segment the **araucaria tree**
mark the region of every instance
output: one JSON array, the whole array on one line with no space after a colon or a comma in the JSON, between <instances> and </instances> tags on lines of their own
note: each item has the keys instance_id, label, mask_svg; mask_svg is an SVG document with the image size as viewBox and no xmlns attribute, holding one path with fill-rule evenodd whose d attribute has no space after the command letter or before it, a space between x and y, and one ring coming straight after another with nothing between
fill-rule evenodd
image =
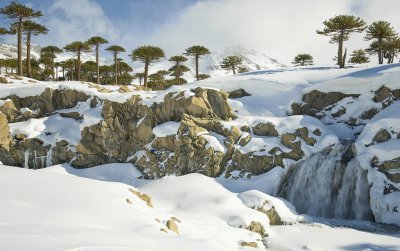
<instances>
[{"instance_id":1,"label":"araucaria tree","mask_svg":"<svg viewBox=\"0 0 400 251\"><path fill-rule=\"evenodd\" d=\"M76 76L76 80L80 81L80 76L81 60L81 53L84 52L89 52L91 51L91 47L90 46L87 42L75 41L65 46L64 49L69 52L73 52L77 57L77 63Z\"/></svg>"},{"instance_id":2,"label":"araucaria tree","mask_svg":"<svg viewBox=\"0 0 400 251\"><path fill-rule=\"evenodd\" d=\"M26 48L27 52L26 56L27 64L27 75L28 77L32 77L31 56L31 37L32 35L36 36L42 34L47 34L48 30L46 27L30 20L26 20L22 22L23 32L25 34L26 38L25 37L26 43Z\"/></svg>"},{"instance_id":3,"label":"araucaria tree","mask_svg":"<svg viewBox=\"0 0 400 251\"><path fill-rule=\"evenodd\" d=\"M20 4L14 1L8 5L0 9L0 13L4 15L13 21L12 26L15 26L15 32L17 35L18 45L17 43L18 51L18 69L17 74L23 76L22 55L22 41L23 25L23 21L32 19L37 18L42 16L42 11L37 11L27 6Z\"/></svg>"},{"instance_id":4,"label":"araucaria tree","mask_svg":"<svg viewBox=\"0 0 400 251\"><path fill-rule=\"evenodd\" d=\"M133 61L139 61L143 63L144 63L144 86L147 87L147 86L149 67L151 63L158 61L165 57L165 53L164 52L161 48L154 46L148 45L144 45L146 46L141 46L132 51L131 55L130 55Z\"/></svg>"},{"instance_id":5,"label":"araucaria tree","mask_svg":"<svg viewBox=\"0 0 400 251\"><path fill-rule=\"evenodd\" d=\"M236 74L236 69L243 63L243 59L241 57L237 56L228 56L224 58L220 65L222 69L229 70L227 71L232 70L233 74Z\"/></svg>"},{"instance_id":6,"label":"araucaria tree","mask_svg":"<svg viewBox=\"0 0 400 251\"><path fill-rule=\"evenodd\" d=\"M55 64L54 59L56 58L56 54L59 54L63 52L64 51L56 46L50 46L52 45L44 47L41 49L41 53L45 53L49 54L49 57L51 60L50 64L51 63L50 67L52 71L52 76L53 82L55 79L55 75L54 70Z\"/></svg>"},{"instance_id":7,"label":"araucaria tree","mask_svg":"<svg viewBox=\"0 0 400 251\"><path fill-rule=\"evenodd\" d=\"M313 58L310 54L304 53L300 54L299 54L295 57L293 62L291 63L297 66L302 66L313 65Z\"/></svg>"},{"instance_id":8,"label":"araucaria tree","mask_svg":"<svg viewBox=\"0 0 400 251\"><path fill-rule=\"evenodd\" d=\"M125 49L122 47L117 45L113 45L107 48L106 49L106 50L112 52L113 54L115 70L115 85L119 84L118 83L118 53L123 52L125 52Z\"/></svg>"},{"instance_id":9,"label":"araucaria tree","mask_svg":"<svg viewBox=\"0 0 400 251\"><path fill-rule=\"evenodd\" d=\"M361 49L357 49L359 50L354 50L350 55L349 63L360 64L368 63L370 62L369 58L366 53L365 50Z\"/></svg>"},{"instance_id":10,"label":"araucaria tree","mask_svg":"<svg viewBox=\"0 0 400 251\"><path fill-rule=\"evenodd\" d=\"M94 37L91 37L87 42L92 46L94 47L96 54L96 70L97 84L100 84L100 74L99 57L99 49L102 44L105 44L109 42L105 39L101 37L97 36Z\"/></svg>"},{"instance_id":11,"label":"araucaria tree","mask_svg":"<svg viewBox=\"0 0 400 251\"><path fill-rule=\"evenodd\" d=\"M180 82L181 76L184 74L182 73L190 70L190 69L181 63L187 61L187 58L183 56L179 55L169 58L171 59L168 60L175 63L174 66L169 69L172 73L172 76L175 76L177 85L180 85Z\"/></svg>"},{"instance_id":12,"label":"araucaria tree","mask_svg":"<svg viewBox=\"0 0 400 251\"><path fill-rule=\"evenodd\" d=\"M389 39L396 36L397 35L390 23L385 21L376 21L378 22L374 22L370 25L368 27L366 31L366 35L364 39L368 41L373 40L374 40L370 47L370 52L375 51L378 55L378 60L379 64L383 64L384 54L384 44L386 39Z\"/></svg>"},{"instance_id":13,"label":"araucaria tree","mask_svg":"<svg viewBox=\"0 0 400 251\"><path fill-rule=\"evenodd\" d=\"M200 57L205 55L210 54L210 52L206 47L198 45L194 46L193 46L186 49L186 51L185 55L189 56L193 56L195 59L196 75L196 79L199 80L200 80L199 75L199 61Z\"/></svg>"},{"instance_id":14,"label":"araucaria tree","mask_svg":"<svg viewBox=\"0 0 400 251\"><path fill-rule=\"evenodd\" d=\"M317 34L323 35L331 37L331 43L338 43L338 52L337 56L338 64L340 68L345 68L345 62L343 52L343 45L345 40L346 42L349 38L349 35L354 32L363 32L366 28L366 24L361 18L350 15L340 15L323 22L324 26L323 30L317 30Z\"/></svg>"}]
</instances>

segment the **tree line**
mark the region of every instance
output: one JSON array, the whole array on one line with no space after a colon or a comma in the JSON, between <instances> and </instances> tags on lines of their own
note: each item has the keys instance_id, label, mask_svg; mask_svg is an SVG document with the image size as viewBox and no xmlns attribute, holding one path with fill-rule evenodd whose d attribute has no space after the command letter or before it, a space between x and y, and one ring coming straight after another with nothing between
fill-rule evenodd
<instances>
[{"instance_id":1,"label":"tree line","mask_svg":"<svg viewBox=\"0 0 400 251\"><path fill-rule=\"evenodd\" d=\"M347 52L347 48L344 47L344 42L349 40L351 34L366 32L363 40L372 42L367 49L357 49L352 52L348 61L350 63L360 64L369 62L369 58L367 54L372 55L378 55L378 64L383 64L385 59L387 59L387 64L394 63L394 58L399 56L400 50L400 38L398 34L390 23L386 21L380 20L367 25L365 21L358 17L351 15L339 15L323 22L324 26L322 30L316 30L317 34L331 37L330 38L330 43L338 45L337 55L334 59L341 69L345 67ZM313 64L313 57L307 53L297 54L292 63L301 66Z\"/></svg>"}]
</instances>

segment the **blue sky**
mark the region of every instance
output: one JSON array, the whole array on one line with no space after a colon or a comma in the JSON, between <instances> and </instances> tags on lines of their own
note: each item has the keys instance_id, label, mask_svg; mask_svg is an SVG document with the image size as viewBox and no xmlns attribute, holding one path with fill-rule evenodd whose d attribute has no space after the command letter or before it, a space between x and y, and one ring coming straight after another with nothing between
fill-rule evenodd
<instances>
[{"instance_id":1,"label":"blue sky","mask_svg":"<svg viewBox=\"0 0 400 251\"><path fill-rule=\"evenodd\" d=\"M148 44L158 45L163 48L168 56L181 53L189 46L196 44L201 44L213 50L218 50L230 45L238 45L263 52L285 64L290 64L295 55L302 52L313 54L316 63L332 64L332 59L336 53L336 46L328 43L329 38L317 35L315 31L322 28L322 22L331 17L341 14L353 14L359 16L369 23L378 20L388 20L400 32L399 0L247 0L19 0L21 2L43 11L44 15L39 21L47 26L50 30L49 35L34 37L33 42L42 45L52 44L62 47L66 44L75 40L85 40L92 36L102 36L108 39L111 44L117 44L125 47L128 53L122 56L127 59L127 54L139 45ZM363 34L354 34L345 45L349 51L367 47L368 43L363 40ZM15 43L15 37L7 36L5 42ZM8 4L10 0L0 0L0 7ZM3 27L6 20L1 19Z\"/></svg>"}]
</instances>

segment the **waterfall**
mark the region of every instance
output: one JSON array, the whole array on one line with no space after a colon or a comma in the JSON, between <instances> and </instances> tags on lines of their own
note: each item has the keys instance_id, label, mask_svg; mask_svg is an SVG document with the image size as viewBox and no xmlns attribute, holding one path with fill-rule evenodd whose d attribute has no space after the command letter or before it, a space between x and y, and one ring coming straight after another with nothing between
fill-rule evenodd
<instances>
[{"instance_id":1,"label":"waterfall","mask_svg":"<svg viewBox=\"0 0 400 251\"><path fill-rule=\"evenodd\" d=\"M290 167L281 184L278 195L285 198L295 205L297 211L311 215L329 218L353 219L362 220L373 220L373 215L369 203L369 187L367 179L367 171L362 169L354 156L352 157L351 144L346 143L330 147Z\"/></svg>"}]
</instances>

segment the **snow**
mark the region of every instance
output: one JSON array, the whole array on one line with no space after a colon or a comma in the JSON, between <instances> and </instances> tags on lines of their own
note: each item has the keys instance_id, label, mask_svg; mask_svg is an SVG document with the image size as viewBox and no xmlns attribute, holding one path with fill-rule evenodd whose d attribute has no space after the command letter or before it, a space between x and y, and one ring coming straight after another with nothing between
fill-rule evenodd
<instances>
[{"instance_id":1,"label":"snow","mask_svg":"<svg viewBox=\"0 0 400 251\"><path fill-rule=\"evenodd\" d=\"M173 121L169 121L158 125L153 128L153 134L157 137L165 137L171 135L176 135L178 131L180 124L181 123Z\"/></svg>"},{"instance_id":2,"label":"snow","mask_svg":"<svg viewBox=\"0 0 400 251\"><path fill-rule=\"evenodd\" d=\"M272 250L301 250L307 247L312 250L335 250L367 248L378 248L392 250L398 250L399 233L382 234L326 225L321 223L297 224L289 226L268 226L268 219L264 214L248 207L265 199L270 200L278 211L293 221L299 217L284 201L253 190L237 194L226 189L214 179L197 174L192 174L179 177L167 177L153 181L140 182L136 168L129 164L113 164L83 170L73 169L67 165L59 165L39 170L31 170L12 167L0 166L0 250L164 250L214 250L248 250L240 247L240 241L256 241L263 248L260 236L243 228L252 221L258 221L264 225L269 235L264 241ZM130 177L135 185L134 189L151 197L154 208L152 208L128 190L131 186L127 185L125 177ZM160 230L172 216L178 219L179 235L168 230L166 234ZM127 204L126 199L130 200L133 204Z\"/></svg>"},{"instance_id":3,"label":"snow","mask_svg":"<svg viewBox=\"0 0 400 251\"><path fill-rule=\"evenodd\" d=\"M224 137L215 133L211 133L209 134L203 134L202 136L205 140L206 138L207 143L205 147L207 149L211 147L212 148L216 151L219 152L226 152L227 149L226 148L223 142L224 138Z\"/></svg>"}]
</instances>

